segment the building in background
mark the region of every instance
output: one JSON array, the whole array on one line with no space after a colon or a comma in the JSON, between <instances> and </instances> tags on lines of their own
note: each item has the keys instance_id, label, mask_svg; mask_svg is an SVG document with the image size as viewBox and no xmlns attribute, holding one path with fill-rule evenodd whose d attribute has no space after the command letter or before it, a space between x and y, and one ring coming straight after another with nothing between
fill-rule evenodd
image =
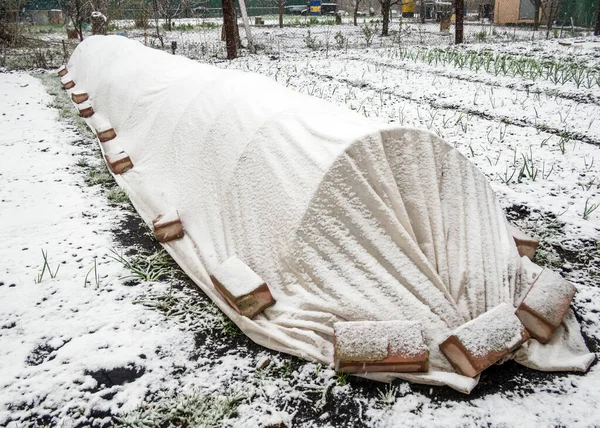
<instances>
[{"instance_id":1,"label":"building in background","mask_svg":"<svg viewBox=\"0 0 600 428\"><path fill-rule=\"evenodd\" d=\"M403 19L404 18L410 18L414 17L415 13L416 4L415 0L406 0L402 2L401 11Z\"/></svg>"},{"instance_id":2,"label":"building in background","mask_svg":"<svg viewBox=\"0 0 600 428\"><path fill-rule=\"evenodd\" d=\"M541 0L539 16L541 24L546 24L550 18L553 22L562 24L571 25L589 28L593 26L598 5L598 0ZM534 23L535 11L534 0L496 0L494 11L494 23L499 24L511 24Z\"/></svg>"},{"instance_id":3,"label":"building in background","mask_svg":"<svg viewBox=\"0 0 600 428\"><path fill-rule=\"evenodd\" d=\"M495 0L494 17L494 23L497 24L533 23L535 11L534 5L531 0Z\"/></svg>"}]
</instances>

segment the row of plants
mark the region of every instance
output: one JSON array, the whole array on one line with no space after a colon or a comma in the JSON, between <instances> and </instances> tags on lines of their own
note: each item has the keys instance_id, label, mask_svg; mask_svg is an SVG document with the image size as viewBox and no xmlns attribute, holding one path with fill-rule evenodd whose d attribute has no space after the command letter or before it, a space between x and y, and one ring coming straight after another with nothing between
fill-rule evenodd
<instances>
[{"instance_id":1,"label":"row of plants","mask_svg":"<svg viewBox=\"0 0 600 428\"><path fill-rule=\"evenodd\" d=\"M495 76L503 76L518 77L535 81L539 79L547 80L554 84L561 84L572 83L578 88L587 88L600 87L600 65L595 65L591 67L585 64L569 60L553 59L541 59L508 54L497 53L490 51L481 51L434 47L433 48L400 46L394 53L397 58L423 62L432 65L452 66L461 70L466 69L476 72L484 71Z\"/></svg>"}]
</instances>

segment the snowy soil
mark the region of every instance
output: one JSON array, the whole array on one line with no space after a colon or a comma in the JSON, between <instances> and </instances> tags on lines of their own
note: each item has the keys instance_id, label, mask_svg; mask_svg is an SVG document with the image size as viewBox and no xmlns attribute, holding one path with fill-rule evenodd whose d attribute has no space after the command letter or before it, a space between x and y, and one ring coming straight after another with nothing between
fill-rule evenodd
<instances>
[{"instance_id":1,"label":"snowy soil","mask_svg":"<svg viewBox=\"0 0 600 428\"><path fill-rule=\"evenodd\" d=\"M103 170L93 138L69 110L74 111L58 88L58 78L45 74L0 73L0 426L111 426L121 414L135 427L142 400L155 403L196 393L209 400L231 399L231 412L201 415L202 423L244 427L277 425L300 426L587 426L600 425L600 370L596 363L587 374L540 373L509 363L487 369L472 396L463 396L449 389L397 382L390 386L336 375L331 369L266 350L248 341L166 260L159 282L124 277L132 275L116 259L122 254L131 259L160 250L129 205L108 180L97 180ZM600 89L585 91L566 85L491 75L397 59L392 48L357 51L343 49L245 57L219 66L253 71L270 77L294 89L344 105L376 120L432 129L470 158L491 180L511 221L541 240L536 262L555 269L578 286L574 307L591 350L598 353L600 340L600 210L584 213L600 201ZM529 56L555 52L560 57L597 63L600 43L590 42L576 49L551 42L516 44L485 47ZM52 271L43 270L42 249ZM48 95L40 77L57 96Z\"/></svg>"}]
</instances>

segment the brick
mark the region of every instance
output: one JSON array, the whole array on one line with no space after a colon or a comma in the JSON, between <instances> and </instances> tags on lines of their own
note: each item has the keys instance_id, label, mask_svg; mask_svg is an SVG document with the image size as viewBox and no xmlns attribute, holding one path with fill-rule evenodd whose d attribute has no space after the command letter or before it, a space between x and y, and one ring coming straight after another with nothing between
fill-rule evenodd
<instances>
[{"instance_id":1,"label":"brick","mask_svg":"<svg viewBox=\"0 0 600 428\"><path fill-rule=\"evenodd\" d=\"M386 372L426 372L429 368L429 351L423 337L420 325L416 322L402 321L360 321L356 322L342 322L334 324L334 361L336 370L348 373Z\"/></svg>"},{"instance_id":2,"label":"brick","mask_svg":"<svg viewBox=\"0 0 600 428\"><path fill-rule=\"evenodd\" d=\"M184 231L177 210L174 209L164 214L160 214L153 222L153 230L155 236L159 242L164 243L184 237Z\"/></svg>"},{"instance_id":3,"label":"brick","mask_svg":"<svg viewBox=\"0 0 600 428\"><path fill-rule=\"evenodd\" d=\"M73 88L75 86L75 82L72 80L65 80L65 82L62 82L63 88L66 90Z\"/></svg>"},{"instance_id":4,"label":"brick","mask_svg":"<svg viewBox=\"0 0 600 428\"><path fill-rule=\"evenodd\" d=\"M253 318L275 303L274 299L267 284L253 270L237 257L232 257L228 259L212 272L211 279L216 289L229 304L234 309L240 314L249 318Z\"/></svg>"},{"instance_id":5,"label":"brick","mask_svg":"<svg viewBox=\"0 0 600 428\"><path fill-rule=\"evenodd\" d=\"M71 95L71 97L74 103L79 104L84 102L88 100L89 98L88 94L84 92L80 91L73 91Z\"/></svg>"},{"instance_id":6,"label":"brick","mask_svg":"<svg viewBox=\"0 0 600 428\"><path fill-rule=\"evenodd\" d=\"M93 116L94 112L93 108L90 102L86 101L82 103L77 105L79 112L80 116L84 118L88 118L92 116Z\"/></svg>"},{"instance_id":7,"label":"brick","mask_svg":"<svg viewBox=\"0 0 600 428\"><path fill-rule=\"evenodd\" d=\"M57 72L59 77L61 77L65 76L68 72L67 67L64 65L57 70Z\"/></svg>"},{"instance_id":8,"label":"brick","mask_svg":"<svg viewBox=\"0 0 600 428\"><path fill-rule=\"evenodd\" d=\"M575 286L564 279L557 273L545 268L535 280L517 309L516 314L533 338L544 344L550 341L556 329L560 324L569 307L572 300L576 292Z\"/></svg>"},{"instance_id":9,"label":"brick","mask_svg":"<svg viewBox=\"0 0 600 428\"><path fill-rule=\"evenodd\" d=\"M100 142L106 142L116 138L116 133L113 128L108 128L106 129L98 129L97 131L97 135Z\"/></svg>"},{"instance_id":10,"label":"brick","mask_svg":"<svg viewBox=\"0 0 600 428\"><path fill-rule=\"evenodd\" d=\"M518 250L520 257L526 256L531 260L533 260L535 252L540 242L533 238L514 226L510 225L510 230Z\"/></svg>"},{"instance_id":11,"label":"brick","mask_svg":"<svg viewBox=\"0 0 600 428\"><path fill-rule=\"evenodd\" d=\"M121 174L133 168L133 164L129 156L125 152L121 152L117 154L109 154L105 155L105 159L111 171L116 175Z\"/></svg>"},{"instance_id":12,"label":"brick","mask_svg":"<svg viewBox=\"0 0 600 428\"><path fill-rule=\"evenodd\" d=\"M457 328L445 341L440 344L440 349L457 372L465 376L473 377L515 350L531 337L514 312L514 306L504 303Z\"/></svg>"}]
</instances>

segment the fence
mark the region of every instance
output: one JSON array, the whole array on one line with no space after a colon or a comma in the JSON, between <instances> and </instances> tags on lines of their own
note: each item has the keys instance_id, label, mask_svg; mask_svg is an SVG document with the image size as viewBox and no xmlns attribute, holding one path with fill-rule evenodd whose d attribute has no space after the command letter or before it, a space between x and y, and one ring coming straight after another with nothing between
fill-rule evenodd
<instances>
[{"instance_id":1,"label":"fence","mask_svg":"<svg viewBox=\"0 0 600 428\"><path fill-rule=\"evenodd\" d=\"M251 33L259 50L271 54L280 54L290 50L295 52L302 49L315 50L382 48L400 45L446 46L454 43L454 22L447 22L448 26L434 18L422 21L418 15L407 18L398 13L391 16L387 36L382 36L383 18L379 15L360 14L354 26L353 15L346 14L336 21L336 16L310 16L286 14L283 18L283 28L279 28L279 17L274 7L266 8L249 11ZM207 55L220 56L224 48L220 10L203 10L203 15L172 19L172 31L167 31L169 27L164 18L158 21L164 44L169 47L171 41L176 41L180 53L194 57ZM480 19L474 14L464 22L464 41L468 44L525 41L552 38L563 38L589 34L592 29L562 24L550 30L546 27L535 29L531 23L495 24L492 19ZM135 26L134 11L124 11L124 20L112 20L111 31L130 37L144 38L146 43L156 45L160 42L155 37L155 20L149 20L145 28ZM247 40L241 17L238 22L242 45L247 47Z\"/></svg>"},{"instance_id":2,"label":"fence","mask_svg":"<svg viewBox=\"0 0 600 428\"><path fill-rule=\"evenodd\" d=\"M448 14L452 11L438 1L437 6L426 8L423 20L418 5L413 14L403 14L401 8L391 11L387 36L383 35L383 17L375 10L367 0L359 9L355 26L353 14L338 6L338 15L306 16L300 7L306 3L301 0L296 0L296 8L286 8L283 17L283 28L279 26L278 8L276 1L249 2L250 28L258 53L281 55L287 52L312 51L348 51L360 49L381 49L403 46L448 46L454 43L455 24ZM222 9L203 5L163 10L160 19L155 17L150 5L140 8L112 7L109 12L110 21L109 32L139 40L147 45L159 48L170 49L172 42L176 43L177 53L193 58L221 58L225 56L222 26ZM524 41L552 38L563 38L591 34L592 28L574 25L574 19L546 20L550 23L536 30L527 16L514 22L497 23L499 13L506 9L501 0L494 4L484 0L467 0L464 27L464 40L466 44ZM69 51L69 46L63 43L69 23L65 22L66 14L62 15L62 25L33 25L56 23L56 11L28 10L20 13L19 20L35 37L51 46L52 61L37 61L45 56L37 44L35 57L37 66L51 66ZM239 12L238 21L241 47L248 47L248 41ZM0 54L0 65L7 66L7 57L12 52L5 49ZM21 52L17 51L20 63L27 63ZM585 22L591 22L595 14L591 10ZM47 23L39 17L48 16ZM243 55L248 51L243 49L239 52ZM509 0L516 4L522 0ZM339 0L338 5L345 4Z\"/></svg>"}]
</instances>

